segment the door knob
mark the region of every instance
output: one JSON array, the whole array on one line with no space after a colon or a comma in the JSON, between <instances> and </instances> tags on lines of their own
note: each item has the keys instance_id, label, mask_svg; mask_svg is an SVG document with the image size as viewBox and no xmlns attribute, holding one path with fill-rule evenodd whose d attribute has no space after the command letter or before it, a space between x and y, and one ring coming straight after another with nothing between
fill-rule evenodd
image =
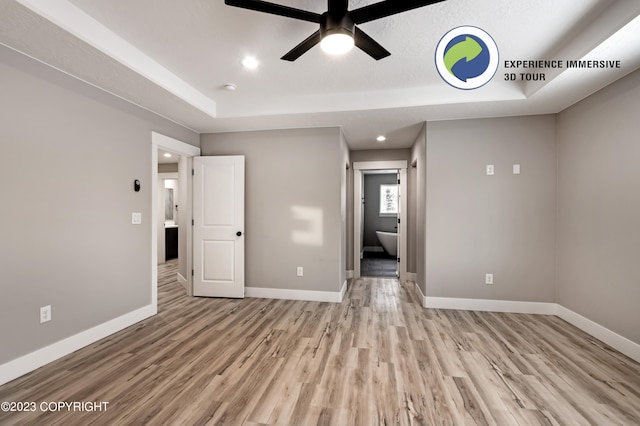
<instances>
[{"instance_id":1,"label":"door knob","mask_svg":"<svg viewBox=\"0 0 640 426\"><path fill-rule=\"evenodd\" d=\"M241 231L237 231L236 234L238 237L242 235L242 232Z\"/></svg>"}]
</instances>

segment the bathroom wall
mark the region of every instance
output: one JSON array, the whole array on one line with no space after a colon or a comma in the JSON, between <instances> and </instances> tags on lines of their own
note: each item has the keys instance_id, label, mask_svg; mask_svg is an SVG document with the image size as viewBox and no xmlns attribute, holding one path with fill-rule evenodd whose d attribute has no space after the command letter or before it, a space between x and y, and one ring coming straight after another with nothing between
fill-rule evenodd
<instances>
[{"instance_id":1,"label":"bathroom wall","mask_svg":"<svg viewBox=\"0 0 640 426\"><path fill-rule=\"evenodd\" d=\"M158 178L158 183L156 189L157 193L156 198L157 203L156 208L156 218L157 226L156 230L157 236L157 260L158 264L162 264L166 262L165 252L166 248L165 233L166 219L165 221L166 195L165 188L170 187L172 188L177 186L177 181L174 177L178 173L159 173ZM174 206L175 203L177 192L174 192Z\"/></svg>"},{"instance_id":2,"label":"bathroom wall","mask_svg":"<svg viewBox=\"0 0 640 426\"><path fill-rule=\"evenodd\" d=\"M397 217L380 217L379 213L380 193L380 184L397 184L397 179L396 174L364 174L364 196L365 200L364 211L364 225L363 246L365 250L369 248L382 248L375 231L397 232Z\"/></svg>"},{"instance_id":3,"label":"bathroom wall","mask_svg":"<svg viewBox=\"0 0 640 426\"><path fill-rule=\"evenodd\" d=\"M176 208L180 196L179 191L179 184L178 179L170 179L164 179L164 189L172 189L172 200L167 200L167 192L163 191L164 198L163 201L163 210L162 208L163 215L163 219L162 223L166 226L171 225L176 225L179 223L179 219L178 208ZM172 219L167 219L167 212L171 218ZM169 205L169 201L171 201L171 205Z\"/></svg>"}]
</instances>

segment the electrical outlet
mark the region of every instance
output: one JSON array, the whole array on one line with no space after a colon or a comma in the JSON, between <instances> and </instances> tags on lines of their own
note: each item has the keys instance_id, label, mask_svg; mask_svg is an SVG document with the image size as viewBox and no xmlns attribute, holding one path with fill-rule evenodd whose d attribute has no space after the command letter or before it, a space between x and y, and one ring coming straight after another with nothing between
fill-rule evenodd
<instances>
[{"instance_id":1,"label":"electrical outlet","mask_svg":"<svg viewBox=\"0 0 640 426\"><path fill-rule=\"evenodd\" d=\"M41 307L40 310L40 323L44 323L50 321L51 319L51 305L46 305L48 306Z\"/></svg>"},{"instance_id":2,"label":"electrical outlet","mask_svg":"<svg viewBox=\"0 0 640 426\"><path fill-rule=\"evenodd\" d=\"M301 266L297 267L297 275L298 277L302 277L303 275L303 268L304 267Z\"/></svg>"},{"instance_id":3,"label":"electrical outlet","mask_svg":"<svg viewBox=\"0 0 640 426\"><path fill-rule=\"evenodd\" d=\"M132 219L131 223L135 225L138 225L142 223L142 213L138 212L133 212L132 215Z\"/></svg>"},{"instance_id":4,"label":"electrical outlet","mask_svg":"<svg viewBox=\"0 0 640 426\"><path fill-rule=\"evenodd\" d=\"M489 273L485 274L485 284L490 285L494 284L493 283L493 274Z\"/></svg>"}]
</instances>

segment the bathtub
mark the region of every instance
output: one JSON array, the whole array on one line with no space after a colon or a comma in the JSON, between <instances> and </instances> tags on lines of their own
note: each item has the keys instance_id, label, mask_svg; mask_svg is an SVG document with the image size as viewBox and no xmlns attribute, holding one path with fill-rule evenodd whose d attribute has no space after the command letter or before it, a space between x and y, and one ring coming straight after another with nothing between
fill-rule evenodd
<instances>
[{"instance_id":1,"label":"bathtub","mask_svg":"<svg viewBox=\"0 0 640 426\"><path fill-rule=\"evenodd\" d=\"M376 231L378 239L385 250L389 255L393 256L397 256L397 233L388 232L380 231Z\"/></svg>"}]
</instances>

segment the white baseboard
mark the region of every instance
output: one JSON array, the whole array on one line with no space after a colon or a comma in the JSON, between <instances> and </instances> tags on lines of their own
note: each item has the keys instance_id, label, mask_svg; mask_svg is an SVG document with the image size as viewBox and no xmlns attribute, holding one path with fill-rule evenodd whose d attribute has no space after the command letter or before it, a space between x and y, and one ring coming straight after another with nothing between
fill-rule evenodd
<instances>
[{"instance_id":1,"label":"white baseboard","mask_svg":"<svg viewBox=\"0 0 640 426\"><path fill-rule=\"evenodd\" d=\"M67 355L119 331L156 314L158 309L152 305L148 305L144 307L74 335L1 365L0 366L0 385L4 384L19 377Z\"/></svg>"},{"instance_id":2,"label":"white baseboard","mask_svg":"<svg viewBox=\"0 0 640 426\"><path fill-rule=\"evenodd\" d=\"M557 316L605 343L638 362L640 362L640 345L616 333L593 321L576 313L561 305L557 305Z\"/></svg>"},{"instance_id":3,"label":"white baseboard","mask_svg":"<svg viewBox=\"0 0 640 426\"><path fill-rule=\"evenodd\" d=\"M363 248L363 252L384 252L384 251L383 247L379 246L366 246Z\"/></svg>"},{"instance_id":4,"label":"white baseboard","mask_svg":"<svg viewBox=\"0 0 640 426\"><path fill-rule=\"evenodd\" d=\"M640 363L640 344L634 342L581 315L574 312L565 307L554 303L512 301L432 297L425 297L416 283L416 291L423 301L423 307L428 308L464 310L533 314L550 315L557 316L610 346L634 360Z\"/></svg>"},{"instance_id":5,"label":"white baseboard","mask_svg":"<svg viewBox=\"0 0 640 426\"><path fill-rule=\"evenodd\" d=\"M417 280L417 273L407 272L406 275L406 279L409 281L416 282Z\"/></svg>"},{"instance_id":6,"label":"white baseboard","mask_svg":"<svg viewBox=\"0 0 640 426\"><path fill-rule=\"evenodd\" d=\"M451 298L437 297L424 297L424 307L429 308L479 311L498 312L534 314L551 315L556 315L556 303L514 301L475 299Z\"/></svg>"},{"instance_id":7,"label":"white baseboard","mask_svg":"<svg viewBox=\"0 0 640 426\"><path fill-rule=\"evenodd\" d=\"M346 295L347 288L347 284L348 280L345 280L340 291L340 299L339 303L341 303L344 299L345 293Z\"/></svg>"},{"instance_id":8,"label":"white baseboard","mask_svg":"<svg viewBox=\"0 0 640 426\"><path fill-rule=\"evenodd\" d=\"M184 291L188 291L188 283L187 279L178 272L177 275L177 280L180 285L186 290Z\"/></svg>"},{"instance_id":9,"label":"white baseboard","mask_svg":"<svg viewBox=\"0 0 640 426\"><path fill-rule=\"evenodd\" d=\"M343 295L342 290L334 292L326 291L301 290L289 289L259 288L260 287L245 287L245 297L260 298L295 300L326 302L341 303ZM343 284L344 291L346 291L346 286Z\"/></svg>"},{"instance_id":10,"label":"white baseboard","mask_svg":"<svg viewBox=\"0 0 640 426\"><path fill-rule=\"evenodd\" d=\"M418 295L422 303L422 306L426 308L427 307L426 302L426 297L423 293L421 289L417 283L415 283L415 288Z\"/></svg>"}]
</instances>

